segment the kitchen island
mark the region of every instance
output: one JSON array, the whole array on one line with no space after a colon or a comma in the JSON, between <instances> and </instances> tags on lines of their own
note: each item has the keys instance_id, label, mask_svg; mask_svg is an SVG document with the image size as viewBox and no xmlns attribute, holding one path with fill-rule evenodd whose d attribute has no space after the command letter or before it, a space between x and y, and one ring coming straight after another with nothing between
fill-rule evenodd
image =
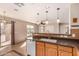
<instances>
[{"instance_id":1,"label":"kitchen island","mask_svg":"<svg viewBox=\"0 0 79 59\"><path fill-rule=\"evenodd\" d=\"M37 33L33 34L34 41L36 42L36 56L78 56L79 54L79 38L75 37L72 37L72 35L61 34L57 34L43 33Z\"/></svg>"}]
</instances>

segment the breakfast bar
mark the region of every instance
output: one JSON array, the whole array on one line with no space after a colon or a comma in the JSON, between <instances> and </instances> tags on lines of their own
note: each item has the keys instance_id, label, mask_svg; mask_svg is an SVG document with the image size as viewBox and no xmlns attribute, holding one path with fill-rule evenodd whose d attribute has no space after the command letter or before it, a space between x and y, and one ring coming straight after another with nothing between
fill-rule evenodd
<instances>
[{"instance_id":1,"label":"breakfast bar","mask_svg":"<svg viewBox=\"0 0 79 59\"><path fill-rule=\"evenodd\" d=\"M44 33L34 33L33 36L33 38L36 43L36 56L79 56L79 39L74 37L71 36L73 35L62 34L58 34Z\"/></svg>"}]
</instances>

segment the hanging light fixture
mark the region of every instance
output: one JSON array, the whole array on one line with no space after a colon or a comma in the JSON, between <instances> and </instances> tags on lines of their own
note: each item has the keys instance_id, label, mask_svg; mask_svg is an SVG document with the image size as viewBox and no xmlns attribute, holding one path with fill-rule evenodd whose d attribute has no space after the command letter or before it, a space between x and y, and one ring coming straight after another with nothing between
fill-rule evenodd
<instances>
[{"instance_id":1,"label":"hanging light fixture","mask_svg":"<svg viewBox=\"0 0 79 59\"><path fill-rule=\"evenodd\" d=\"M43 20L39 21L39 18L37 22L39 25L44 23L41 21ZM36 14L38 19L39 16L39 13Z\"/></svg>"},{"instance_id":2,"label":"hanging light fixture","mask_svg":"<svg viewBox=\"0 0 79 59\"><path fill-rule=\"evenodd\" d=\"M37 24L41 25L45 25L44 21L42 20L37 22L40 22ZM37 13L37 16L39 16L39 13Z\"/></svg>"},{"instance_id":3,"label":"hanging light fixture","mask_svg":"<svg viewBox=\"0 0 79 59\"><path fill-rule=\"evenodd\" d=\"M45 14L46 12L46 19L45 24L48 24L48 18L47 20L48 11L46 10Z\"/></svg>"},{"instance_id":4,"label":"hanging light fixture","mask_svg":"<svg viewBox=\"0 0 79 59\"><path fill-rule=\"evenodd\" d=\"M57 8L57 23L60 23L59 12L60 8Z\"/></svg>"},{"instance_id":5,"label":"hanging light fixture","mask_svg":"<svg viewBox=\"0 0 79 59\"><path fill-rule=\"evenodd\" d=\"M46 19L42 21L41 22L42 25L47 25L48 23L48 16L47 18L48 14L48 11L46 6L46 12L45 10L46 15Z\"/></svg>"},{"instance_id":6,"label":"hanging light fixture","mask_svg":"<svg viewBox=\"0 0 79 59\"><path fill-rule=\"evenodd\" d=\"M43 25L49 24L48 23L48 16L47 18L48 13L47 6L46 8L46 12L45 10L46 18L47 19L39 21L40 23L38 24ZM39 13L37 13L37 16L39 16ZM49 8L49 7L48 6L48 8Z\"/></svg>"}]
</instances>

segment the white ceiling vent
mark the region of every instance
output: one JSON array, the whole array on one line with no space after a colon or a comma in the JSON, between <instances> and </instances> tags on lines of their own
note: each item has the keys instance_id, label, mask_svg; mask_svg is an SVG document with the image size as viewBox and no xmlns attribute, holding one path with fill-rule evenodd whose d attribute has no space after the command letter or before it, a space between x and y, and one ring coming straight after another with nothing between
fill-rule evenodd
<instances>
[{"instance_id":1,"label":"white ceiling vent","mask_svg":"<svg viewBox=\"0 0 79 59\"><path fill-rule=\"evenodd\" d=\"M15 5L19 7L23 7L24 5L24 3L14 3Z\"/></svg>"}]
</instances>

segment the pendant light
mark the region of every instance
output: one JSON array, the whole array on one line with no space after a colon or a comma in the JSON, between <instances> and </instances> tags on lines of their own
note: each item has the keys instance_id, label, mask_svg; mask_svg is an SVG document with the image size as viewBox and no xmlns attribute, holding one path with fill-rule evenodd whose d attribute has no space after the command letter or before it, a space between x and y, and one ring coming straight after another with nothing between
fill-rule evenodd
<instances>
[{"instance_id":1,"label":"pendant light","mask_svg":"<svg viewBox=\"0 0 79 59\"><path fill-rule=\"evenodd\" d=\"M57 8L57 23L60 23L59 12L60 8Z\"/></svg>"},{"instance_id":2,"label":"pendant light","mask_svg":"<svg viewBox=\"0 0 79 59\"><path fill-rule=\"evenodd\" d=\"M46 15L46 19L45 24L48 24L48 18L47 20L48 11L47 10L45 11Z\"/></svg>"},{"instance_id":3,"label":"pendant light","mask_svg":"<svg viewBox=\"0 0 79 59\"><path fill-rule=\"evenodd\" d=\"M39 18L37 22L40 22L37 24L42 25L44 25L43 21L41 21L43 20L39 21ZM39 13L37 13L37 17L39 17Z\"/></svg>"},{"instance_id":4,"label":"pendant light","mask_svg":"<svg viewBox=\"0 0 79 59\"><path fill-rule=\"evenodd\" d=\"M38 21L39 23L37 24L41 25L45 25L45 24L44 20ZM37 16L39 16L39 13L37 13Z\"/></svg>"},{"instance_id":5,"label":"pendant light","mask_svg":"<svg viewBox=\"0 0 79 59\"><path fill-rule=\"evenodd\" d=\"M57 8L57 21L58 29L58 33L60 33L60 21L59 14L60 8Z\"/></svg>"},{"instance_id":6,"label":"pendant light","mask_svg":"<svg viewBox=\"0 0 79 59\"><path fill-rule=\"evenodd\" d=\"M46 8L48 7L44 8L46 9L45 14L46 17L45 20L41 20L39 24L42 25L47 25L48 23L48 16L47 18L48 14L48 10L46 10L50 7ZM39 16L39 13L37 13L37 16Z\"/></svg>"}]
</instances>

